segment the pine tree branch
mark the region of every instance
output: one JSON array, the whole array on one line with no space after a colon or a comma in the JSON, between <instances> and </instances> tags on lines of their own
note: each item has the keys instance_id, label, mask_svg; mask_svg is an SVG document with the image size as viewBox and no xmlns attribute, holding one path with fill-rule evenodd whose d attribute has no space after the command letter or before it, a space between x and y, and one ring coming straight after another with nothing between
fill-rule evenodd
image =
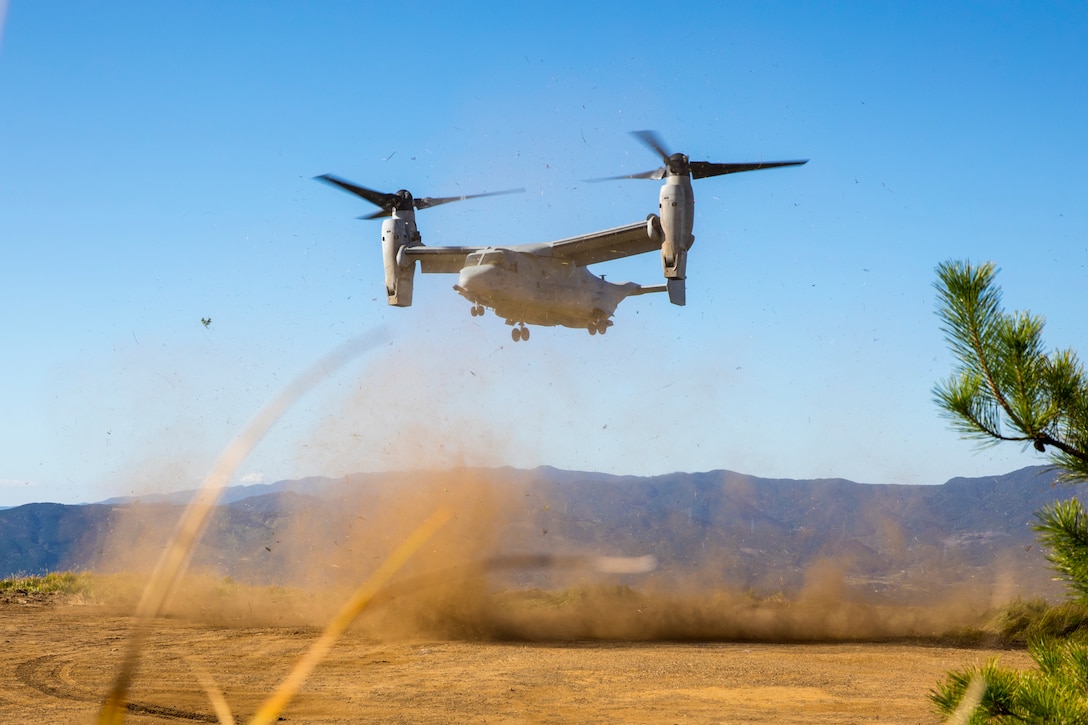
<instances>
[{"instance_id":1,"label":"pine tree branch","mask_svg":"<svg viewBox=\"0 0 1088 725\"><path fill-rule=\"evenodd\" d=\"M1055 351L1051 358L1044 352L1041 337L1044 320L1025 311L1006 315L1000 308L1001 290L992 283L996 272L992 262L973 267L969 263L949 261L938 265L936 288L940 297L939 315L943 321L942 329L951 348L961 363L959 376L934 389L935 400L962 433L995 445L1000 442L1030 442L1039 453L1052 446L1051 460L1067 472L1067 480L1088 481L1088 380L1073 351ZM1002 421L1022 435L1004 434Z\"/></svg>"}]
</instances>

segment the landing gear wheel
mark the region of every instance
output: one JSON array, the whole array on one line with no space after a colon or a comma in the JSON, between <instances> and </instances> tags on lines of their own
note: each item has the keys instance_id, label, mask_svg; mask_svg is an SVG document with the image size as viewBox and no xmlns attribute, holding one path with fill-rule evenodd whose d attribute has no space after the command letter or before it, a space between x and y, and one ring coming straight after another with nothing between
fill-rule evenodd
<instances>
[{"instance_id":1,"label":"landing gear wheel","mask_svg":"<svg viewBox=\"0 0 1088 725\"><path fill-rule=\"evenodd\" d=\"M592 316L587 323L587 327L591 335L599 334L604 335L609 325L608 316L605 312L599 309L594 309Z\"/></svg>"},{"instance_id":2,"label":"landing gear wheel","mask_svg":"<svg viewBox=\"0 0 1088 725\"><path fill-rule=\"evenodd\" d=\"M470 308L470 312L471 316L476 317L478 316L478 307L474 306Z\"/></svg>"},{"instance_id":3,"label":"landing gear wheel","mask_svg":"<svg viewBox=\"0 0 1088 725\"><path fill-rule=\"evenodd\" d=\"M481 304L477 304L475 308L476 310L476 315L479 316L483 316L485 313L485 307Z\"/></svg>"},{"instance_id":4,"label":"landing gear wheel","mask_svg":"<svg viewBox=\"0 0 1088 725\"><path fill-rule=\"evenodd\" d=\"M530 332L529 328L522 326L521 329L521 339L524 341L528 341L530 337Z\"/></svg>"},{"instance_id":5,"label":"landing gear wheel","mask_svg":"<svg viewBox=\"0 0 1088 725\"><path fill-rule=\"evenodd\" d=\"M514 327L512 330L511 335L514 342L519 342L522 338L522 331L520 327Z\"/></svg>"}]
</instances>

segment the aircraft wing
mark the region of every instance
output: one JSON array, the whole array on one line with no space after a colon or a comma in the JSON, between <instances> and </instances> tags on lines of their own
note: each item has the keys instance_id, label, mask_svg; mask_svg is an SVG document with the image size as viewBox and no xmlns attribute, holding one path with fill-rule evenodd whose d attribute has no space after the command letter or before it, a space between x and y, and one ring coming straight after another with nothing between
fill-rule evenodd
<instances>
[{"instance_id":1,"label":"aircraft wing","mask_svg":"<svg viewBox=\"0 0 1088 725\"><path fill-rule=\"evenodd\" d=\"M650 236L650 223L643 221L602 231L546 243L494 247L570 260L577 266L585 266L658 250L661 245L660 231ZM448 247L431 247L420 245L403 248L403 253L409 261L419 260L422 273L458 273L464 266L468 254L491 248L470 246Z\"/></svg>"},{"instance_id":2,"label":"aircraft wing","mask_svg":"<svg viewBox=\"0 0 1088 725\"><path fill-rule=\"evenodd\" d=\"M646 221L552 242L539 246L551 249L551 256L570 259L578 266L585 266L658 250L661 246L661 238L658 234L650 235L650 224Z\"/></svg>"},{"instance_id":3,"label":"aircraft wing","mask_svg":"<svg viewBox=\"0 0 1088 725\"><path fill-rule=\"evenodd\" d=\"M419 260L421 271L425 273L458 273L464 266L466 257L473 252L485 249L481 247L429 247L421 245L419 246L405 247L403 252L408 260Z\"/></svg>"}]
</instances>

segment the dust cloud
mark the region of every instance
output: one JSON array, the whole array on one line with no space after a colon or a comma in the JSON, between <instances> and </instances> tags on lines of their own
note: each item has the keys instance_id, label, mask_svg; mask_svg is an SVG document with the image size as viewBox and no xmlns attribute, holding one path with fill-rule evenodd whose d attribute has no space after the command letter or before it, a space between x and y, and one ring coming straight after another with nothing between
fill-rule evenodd
<instances>
[{"instance_id":1,"label":"dust cloud","mask_svg":"<svg viewBox=\"0 0 1088 725\"><path fill-rule=\"evenodd\" d=\"M382 639L433 637L474 640L625 640L847 641L935 636L975 622L1001 598L1015 596L1010 575L959 562L937 546L908 541L892 517L881 511L862 512L874 530L871 548L818 549L803 555L785 550L785 540L759 532L755 518L738 525L720 508L754 494L739 488L729 504L699 499L686 508L650 521L631 511L623 526L598 521L554 487L542 489L531 472L500 468L508 435L450 381L420 390L413 382L433 378L442 356L416 354L407 358L381 357L323 415L298 450L299 465L313 473L337 472L338 478L320 480L312 491L253 498L217 510L193 555L192 567L165 614L221 626L321 626L417 525L443 505L454 511L454 518L416 555L355 625L361 635ZM99 544L96 570L142 576L152 569L178 520L179 506L133 504L115 507L108 535ZM603 572L598 557L651 557L659 564L653 571L634 573ZM398 473L357 475L379 461ZM763 537L758 545L739 545L738 530Z\"/></svg>"},{"instance_id":2,"label":"dust cloud","mask_svg":"<svg viewBox=\"0 0 1088 725\"><path fill-rule=\"evenodd\" d=\"M934 637L977 622L998 595L1009 594L1009 575L978 583L955 566L929 569L929 561L909 562L907 546L893 563L922 573L861 576L855 556L818 556L790 570L760 571L762 566L780 566L773 555L761 557L710 547L686 562L666 558L652 545L635 545L624 532L601 531L587 537L582 529L563 526L563 517L578 519L578 511L547 511L531 496L532 483L523 472L495 469L461 469L339 479L318 496L282 496L276 509L252 511L253 521L218 511L194 556L194 566L166 614L220 626L321 626L421 521L442 505L456 512L452 520L417 554L356 624L359 634L381 640L422 638L543 641L555 640L824 642ZM169 533L177 506L120 506L102 570L125 572L149 571ZM654 571L617 574L598 564L605 555L661 562ZM667 526L682 527L685 521L671 519Z\"/></svg>"}]
</instances>

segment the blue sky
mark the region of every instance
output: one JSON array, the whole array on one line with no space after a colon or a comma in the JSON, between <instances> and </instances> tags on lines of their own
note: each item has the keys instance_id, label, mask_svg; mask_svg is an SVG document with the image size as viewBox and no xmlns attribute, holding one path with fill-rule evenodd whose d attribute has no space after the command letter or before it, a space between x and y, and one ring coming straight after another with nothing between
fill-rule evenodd
<instances>
[{"instance_id":1,"label":"blue sky","mask_svg":"<svg viewBox=\"0 0 1088 725\"><path fill-rule=\"evenodd\" d=\"M320 384L281 420L238 470L238 482L456 464L540 466L638 474L726 468L767 477L842 477L864 482L940 483L952 477L996 474L1044 460L1017 448L981 449L952 432L931 401L931 388L953 368L934 314L933 268L950 257L997 263L1007 306L1046 315L1048 345L1088 350L1084 313L1088 231L1085 197L1088 10L1078 3L712 3L492 4L419 3L394 9L375 3L15 2L0 11L0 302L5 313L0 358L0 506L40 500L71 502L193 486L227 442L282 387L329 350L358 335L380 330L383 343ZM501 319L472 317L449 276L417 275L414 307L396 310L383 301L378 222L358 221L363 203L311 179L332 172L373 188L438 196L526 187L522 195L448 205L419 214L425 243L486 245L545 241L637 221L656 209L657 184L646 180L587 185L582 179L649 170L657 161L627 132L655 128L673 149L710 162L810 158L808 166L696 181L697 215L685 308L651 295L626 300L604 338L565 328L537 328L530 343L513 344ZM597 267L612 279L659 283L659 260L648 255Z\"/></svg>"}]
</instances>

